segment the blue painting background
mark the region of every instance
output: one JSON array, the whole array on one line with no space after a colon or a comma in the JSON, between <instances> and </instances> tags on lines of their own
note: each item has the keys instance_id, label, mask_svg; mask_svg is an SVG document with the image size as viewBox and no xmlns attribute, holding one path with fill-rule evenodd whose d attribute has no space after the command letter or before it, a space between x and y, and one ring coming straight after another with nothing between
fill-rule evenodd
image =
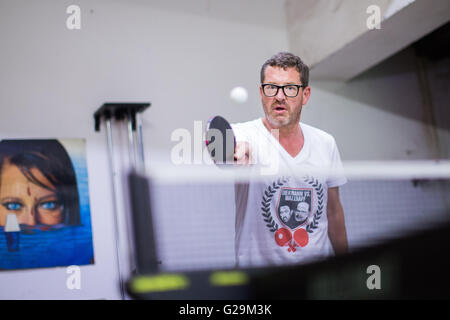
<instances>
[{"instance_id":1,"label":"blue painting background","mask_svg":"<svg viewBox=\"0 0 450 320\"><path fill-rule=\"evenodd\" d=\"M22 230L20 233L20 250L13 252L9 252L7 246L4 228L0 226L0 269L20 269L93 264L94 262L94 252L93 248L89 196L88 179L86 161L84 153L77 152L73 152L66 146L71 144L64 143L65 147L68 152L73 164L77 180L77 185L80 198L80 211L81 225L77 226L65 226L44 231L37 228ZM78 139L72 143L82 143L84 152L84 140Z\"/></svg>"}]
</instances>

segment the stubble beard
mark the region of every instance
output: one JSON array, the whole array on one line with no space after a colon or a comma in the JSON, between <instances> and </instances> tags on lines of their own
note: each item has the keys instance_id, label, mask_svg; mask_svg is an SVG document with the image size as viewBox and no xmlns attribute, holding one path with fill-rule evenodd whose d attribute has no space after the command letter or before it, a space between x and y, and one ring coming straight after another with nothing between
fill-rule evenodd
<instances>
[{"instance_id":1,"label":"stubble beard","mask_svg":"<svg viewBox=\"0 0 450 320\"><path fill-rule=\"evenodd\" d=\"M283 119L277 119L273 117L269 114L268 115L267 113L266 118L270 125L273 129L279 129L289 124L290 122L290 117L288 116L287 118Z\"/></svg>"},{"instance_id":2,"label":"stubble beard","mask_svg":"<svg viewBox=\"0 0 450 320\"><path fill-rule=\"evenodd\" d=\"M288 115L284 118L278 119L272 116L271 113L272 109L269 110L269 112L266 112L266 118L268 122L273 129L279 129L298 123L300 119L301 109L300 107L299 111L292 114L288 111L287 110Z\"/></svg>"}]
</instances>

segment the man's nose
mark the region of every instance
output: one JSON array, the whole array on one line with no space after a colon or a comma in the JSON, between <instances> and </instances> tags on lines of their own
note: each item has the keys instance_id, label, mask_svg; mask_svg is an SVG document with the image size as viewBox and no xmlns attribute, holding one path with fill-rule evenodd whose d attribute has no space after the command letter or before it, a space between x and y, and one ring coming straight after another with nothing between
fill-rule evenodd
<instances>
[{"instance_id":1,"label":"man's nose","mask_svg":"<svg viewBox=\"0 0 450 320\"><path fill-rule=\"evenodd\" d=\"M281 101L285 99L286 97L284 93L283 88L279 88L277 93L276 96L275 96L278 101Z\"/></svg>"},{"instance_id":2,"label":"man's nose","mask_svg":"<svg viewBox=\"0 0 450 320\"><path fill-rule=\"evenodd\" d=\"M17 219L19 224L23 224L33 226L37 223L36 222L34 208L26 208L24 211L17 215Z\"/></svg>"}]
</instances>

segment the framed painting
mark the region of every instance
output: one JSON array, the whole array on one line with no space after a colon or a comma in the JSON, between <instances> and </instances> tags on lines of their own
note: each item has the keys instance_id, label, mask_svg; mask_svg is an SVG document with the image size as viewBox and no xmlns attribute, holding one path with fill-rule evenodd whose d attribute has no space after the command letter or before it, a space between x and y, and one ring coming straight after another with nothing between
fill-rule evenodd
<instances>
[{"instance_id":1,"label":"framed painting","mask_svg":"<svg viewBox=\"0 0 450 320\"><path fill-rule=\"evenodd\" d=\"M84 139L31 139L27 140L0 140L0 270L21 269L93 264L94 260L87 171Z\"/></svg>"}]
</instances>

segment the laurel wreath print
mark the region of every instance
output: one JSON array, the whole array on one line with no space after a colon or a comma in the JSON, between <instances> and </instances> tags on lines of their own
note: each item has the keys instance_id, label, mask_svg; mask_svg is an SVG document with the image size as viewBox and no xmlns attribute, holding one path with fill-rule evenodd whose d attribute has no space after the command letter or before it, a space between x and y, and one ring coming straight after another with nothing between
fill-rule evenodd
<instances>
[{"instance_id":1,"label":"laurel wreath print","mask_svg":"<svg viewBox=\"0 0 450 320\"><path fill-rule=\"evenodd\" d=\"M270 204L274 195L279 188L289 181L289 177L282 177L268 186L264 192L263 199L261 205L262 215L267 226L271 232L276 232L278 229L278 225L272 217L270 210ZM313 186L316 192L318 201L318 206L316 211L313 216L312 222L306 226L306 231L310 233L314 232L314 230L318 228L320 218L323 212L324 191L322 185L318 180L311 177L305 177L304 181Z\"/></svg>"},{"instance_id":2,"label":"laurel wreath print","mask_svg":"<svg viewBox=\"0 0 450 320\"><path fill-rule=\"evenodd\" d=\"M313 186L317 194L318 202L318 206L316 211L314 214L312 222L308 225L307 224L306 231L310 233L311 233L315 230L314 229L318 228L319 221L323 211L323 203L324 199L323 198L324 194L322 185L318 180L311 177L306 177L304 181L308 183Z\"/></svg>"},{"instance_id":3,"label":"laurel wreath print","mask_svg":"<svg viewBox=\"0 0 450 320\"><path fill-rule=\"evenodd\" d=\"M276 182L273 182L273 184L268 186L264 192L263 200L262 200L261 204L262 216L263 216L267 226L271 232L274 232L278 230L278 225L273 219L270 210L270 204L272 200L273 196L278 189L286 183L289 179L290 178L286 178L282 177L283 178L279 178Z\"/></svg>"}]
</instances>

